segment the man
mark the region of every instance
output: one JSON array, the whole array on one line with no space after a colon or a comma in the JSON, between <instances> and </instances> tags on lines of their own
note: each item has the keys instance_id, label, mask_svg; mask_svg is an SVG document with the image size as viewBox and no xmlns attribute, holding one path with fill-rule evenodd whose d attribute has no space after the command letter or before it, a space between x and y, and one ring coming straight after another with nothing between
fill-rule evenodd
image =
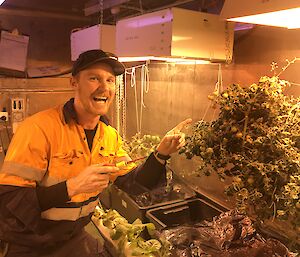
<instances>
[{"instance_id":1,"label":"man","mask_svg":"<svg viewBox=\"0 0 300 257\"><path fill-rule=\"evenodd\" d=\"M74 64L72 71L71 84L75 91L75 97L63 105L36 114L26 119L19 128L11 141L0 175L0 239L9 244L7 257L25 257L98 256L105 256L105 252L97 242L84 232L83 228L89 222L101 191L108 186L109 181L122 184L132 181L146 181L148 187L153 186L165 173L165 159L180 148L185 142L179 130L192 121L189 119L179 124L162 139L155 153L150 155L143 165L136 169L134 164L119 169L114 163L131 159L122 148L122 141L116 130L109 125L105 116L113 100L115 93L115 76L124 73L124 66L114 57L100 50L91 50L81 54Z\"/></svg>"}]
</instances>

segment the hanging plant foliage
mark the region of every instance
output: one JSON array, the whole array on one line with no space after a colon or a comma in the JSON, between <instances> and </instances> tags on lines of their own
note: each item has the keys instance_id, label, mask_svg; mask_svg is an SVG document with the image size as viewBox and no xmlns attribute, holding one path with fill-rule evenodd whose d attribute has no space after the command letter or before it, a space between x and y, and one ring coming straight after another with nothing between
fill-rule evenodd
<instances>
[{"instance_id":1,"label":"hanging plant foliage","mask_svg":"<svg viewBox=\"0 0 300 257\"><path fill-rule=\"evenodd\" d=\"M123 146L124 149L132 159L136 159L142 157L147 156L151 154L151 152L154 152L161 139L160 138L159 136L149 135L142 135L139 133L137 133L128 140L124 141ZM136 163L141 163L142 161L138 162Z\"/></svg>"},{"instance_id":2,"label":"hanging plant foliage","mask_svg":"<svg viewBox=\"0 0 300 257\"><path fill-rule=\"evenodd\" d=\"M197 158L200 162L197 173L208 175L215 171L221 180L230 177L232 181L225 191L227 195L235 197L238 210L256 217L259 221L272 218L288 220L292 223L296 231L300 232L300 202L299 198L300 192L300 100L283 94L284 90L289 83L276 77L262 77L257 84L253 84L247 89L236 84L230 85L226 90L219 94L216 93L208 97L220 107L219 117L215 121L209 122L201 120L194 124L192 131L186 135L186 146L179 152L185 155L187 159Z\"/></svg>"}]
</instances>

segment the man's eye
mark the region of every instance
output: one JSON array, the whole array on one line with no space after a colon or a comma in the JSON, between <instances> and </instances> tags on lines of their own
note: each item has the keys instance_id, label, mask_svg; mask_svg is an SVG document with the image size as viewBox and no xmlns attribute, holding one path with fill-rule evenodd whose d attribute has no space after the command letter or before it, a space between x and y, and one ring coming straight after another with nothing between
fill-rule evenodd
<instances>
[{"instance_id":1,"label":"man's eye","mask_svg":"<svg viewBox=\"0 0 300 257\"><path fill-rule=\"evenodd\" d=\"M113 79L108 79L108 82L111 83L115 83L115 80Z\"/></svg>"},{"instance_id":2,"label":"man's eye","mask_svg":"<svg viewBox=\"0 0 300 257\"><path fill-rule=\"evenodd\" d=\"M94 81L99 79L96 77L90 77L90 80Z\"/></svg>"}]
</instances>

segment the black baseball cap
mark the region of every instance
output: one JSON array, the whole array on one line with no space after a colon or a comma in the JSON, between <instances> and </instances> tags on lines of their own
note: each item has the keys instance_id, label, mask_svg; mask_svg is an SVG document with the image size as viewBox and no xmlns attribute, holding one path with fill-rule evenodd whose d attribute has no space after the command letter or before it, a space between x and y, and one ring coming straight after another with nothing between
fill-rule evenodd
<instances>
[{"instance_id":1,"label":"black baseball cap","mask_svg":"<svg viewBox=\"0 0 300 257\"><path fill-rule=\"evenodd\" d=\"M111 67L113 71L116 76L119 75L123 74L125 71L125 67L122 63L118 61L118 57L111 53L105 52L101 50L97 49L93 49L95 50L89 50L84 52L80 54L76 61L74 62L72 70L72 76L76 75L81 71L96 63L105 63L111 66Z\"/></svg>"}]
</instances>

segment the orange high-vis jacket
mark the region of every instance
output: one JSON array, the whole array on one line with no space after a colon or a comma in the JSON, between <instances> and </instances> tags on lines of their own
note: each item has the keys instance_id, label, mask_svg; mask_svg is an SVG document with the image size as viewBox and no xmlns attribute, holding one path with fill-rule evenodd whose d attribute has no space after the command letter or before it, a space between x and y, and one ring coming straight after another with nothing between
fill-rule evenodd
<instances>
[{"instance_id":1,"label":"orange high-vis jacket","mask_svg":"<svg viewBox=\"0 0 300 257\"><path fill-rule=\"evenodd\" d=\"M66 117L63 106L60 106L38 113L26 119L18 128L11 142L4 162L0 174L0 185L8 185L24 187L49 186L57 184L76 176L88 166L93 164L106 163L112 163L119 159L120 160L129 158L127 154L122 148L122 141L120 136L114 128L101 121L99 121L97 130L93 142L92 150L90 151L83 127L78 124L74 118ZM66 205L59 208L51 208L42 212L41 218L51 220L70 220L74 221L86 216L93 212L95 207L98 203L99 190L92 193L75 195ZM114 181L118 175L124 175L137 166L133 163L123 169L115 176L111 176L109 180ZM76 209L72 203L76 204Z\"/></svg>"}]
</instances>

